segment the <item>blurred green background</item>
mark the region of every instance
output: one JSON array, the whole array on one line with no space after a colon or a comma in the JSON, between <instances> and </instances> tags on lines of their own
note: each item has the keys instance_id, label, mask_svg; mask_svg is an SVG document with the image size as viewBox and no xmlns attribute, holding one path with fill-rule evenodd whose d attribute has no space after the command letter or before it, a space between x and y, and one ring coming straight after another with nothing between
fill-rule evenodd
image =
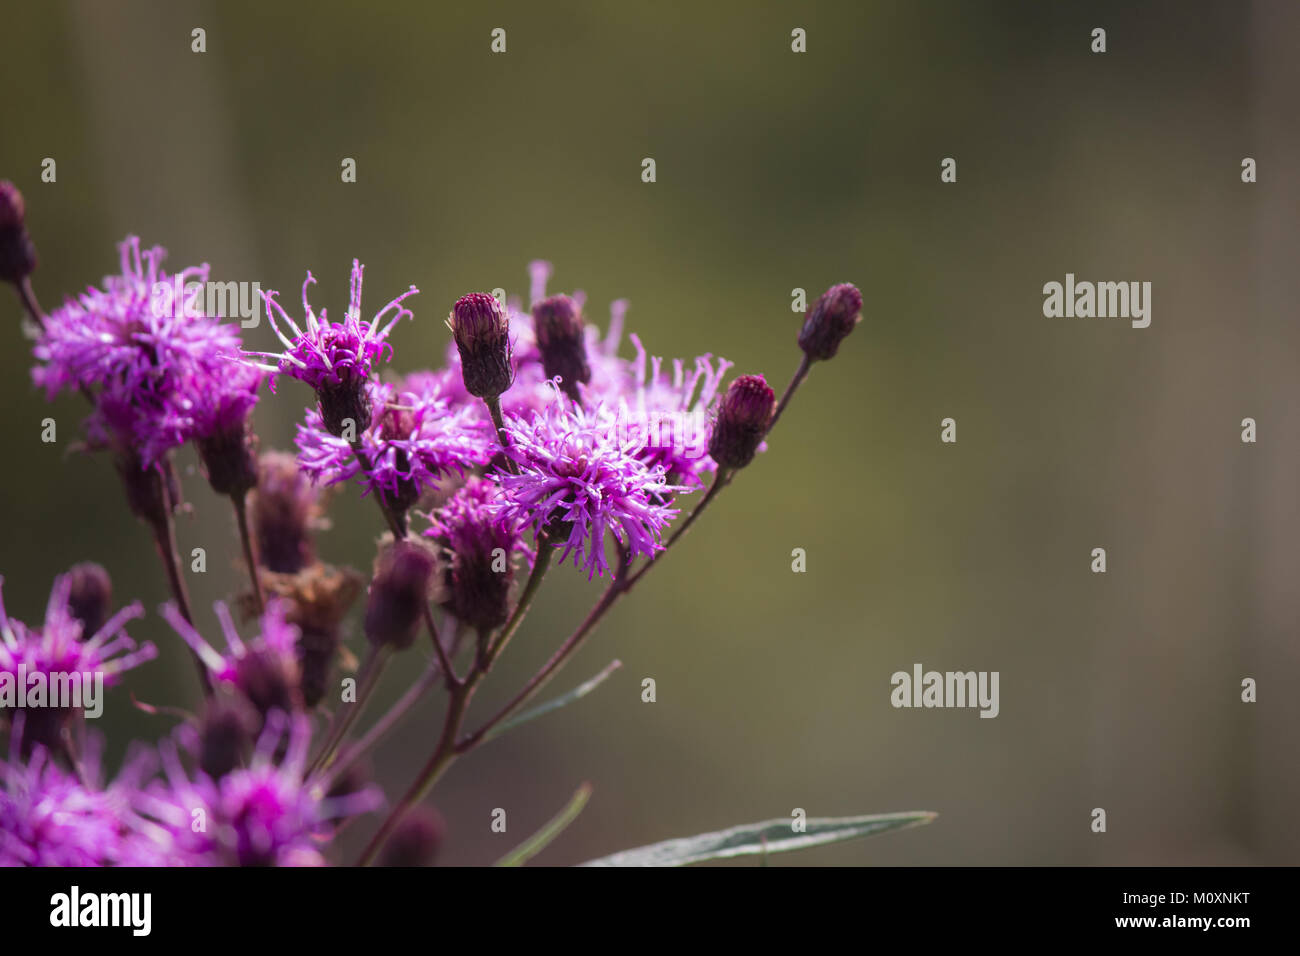
<instances>
[{"instance_id":1,"label":"blurred green background","mask_svg":"<svg viewBox=\"0 0 1300 956\"><path fill-rule=\"evenodd\" d=\"M1297 345L1295 297L1300 11L1290 3L900 3L534 4L81 2L8 5L3 33L0 173L24 190L41 265L33 281L47 309L116 267L115 243L130 231L169 248L173 267L207 260L215 278L262 282L293 302L307 267L320 278L313 301L342 309L351 258L364 261L369 309L414 283L416 320L394 334L398 371L440 363L447 335L441 320L457 295L501 286L526 296L529 259L554 261L553 290L586 289L589 315L604 325L610 299L629 298L628 324L656 355L718 354L783 386L798 360L790 290L853 280L865 291L864 320L833 362L817 367L761 458L663 567L610 617L551 690L569 689L618 657L625 667L585 701L501 739L455 766L432 798L450 824L443 863L490 863L548 819L583 780L595 786L587 811L538 862L565 864L640 844L762 818L929 809L943 814L931 827L773 861L817 864L1300 863L1297 765ZM31 387L16 298L7 297L0 440L9 460L0 501L0 570L11 615L38 620L53 576L80 559L109 565L120 597L155 606L167 596L146 531L128 516L109 460L70 453L84 409L72 396L48 406ZM598 590L569 567L548 588L474 711L484 717L534 670L584 614ZM186 454L181 548L207 547L210 572L189 577L196 606L215 637L210 605L239 587L233 524ZM889 676L912 666L1000 671L1001 714L891 708ZM1043 318L1041 287L1069 271L1083 279L1152 281L1153 322ZM153 614L132 631L164 650L127 683L141 701L194 706L197 688L179 639ZM375 776L397 796L433 746L442 706L430 700L376 758ZM371 503L345 493L320 544L326 559L368 570L379 521ZM257 411L263 446L288 447L308 393L290 383ZM120 691L102 721L118 755L128 736L158 737L171 723L136 712ZM422 648L392 667L381 696L390 701L423 666ZM1089 573L1091 548L1107 548L1109 573ZM59 421L58 445L38 441L47 413ZM1259 680L1259 703L1238 701L1244 676ZM940 159L957 158L958 183L940 184ZM1238 440L1244 416L1259 421L1258 445ZM958 444L940 444L939 421L957 419ZM1259 161L1259 183L1240 182L1242 157ZM1090 833L1091 808L1108 810L1108 833ZM1093 27L1108 30L1108 53L1088 51ZM507 54L489 53L492 28L507 29ZM357 159L358 182L340 183L341 158ZM58 160L57 184L39 182L45 156ZM790 52L792 28L807 30L808 53ZM641 678L657 680L657 703L640 702ZM496 807L508 811L507 835L488 829ZM793 547L807 549L807 573L791 573ZM207 53L191 53L192 28L207 30ZM658 182L640 182L645 156L656 158Z\"/></svg>"}]
</instances>

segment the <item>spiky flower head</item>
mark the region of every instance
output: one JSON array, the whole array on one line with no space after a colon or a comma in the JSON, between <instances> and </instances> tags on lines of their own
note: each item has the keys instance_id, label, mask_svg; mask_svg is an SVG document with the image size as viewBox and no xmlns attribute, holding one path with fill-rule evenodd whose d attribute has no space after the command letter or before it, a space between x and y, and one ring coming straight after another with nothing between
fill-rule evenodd
<instances>
[{"instance_id":1,"label":"spiky flower head","mask_svg":"<svg viewBox=\"0 0 1300 956\"><path fill-rule=\"evenodd\" d=\"M834 357L840 344L852 331L861 318L862 298L860 291L852 284L845 283L832 286L820 296L808 312L798 337L799 346L811 360L827 360Z\"/></svg>"},{"instance_id":2,"label":"spiky flower head","mask_svg":"<svg viewBox=\"0 0 1300 956\"><path fill-rule=\"evenodd\" d=\"M438 542L446 557L444 576L447 609L460 621L482 632L501 626L507 619L509 593L514 574L513 559L521 544L516 528L500 514L501 491L495 483L485 478L471 477L431 518L431 524L424 534Z\"/></svg>"},{"instance_id":3,"label":"spiky flower head","mask_svg":"<svg viewBox=\"0 0 1300 956\"><path fill-rule=\"evenodd\" d=\"M368 461L368 468L362 469L351 443L330 433L318 412L309 409L296 437L301 468L315 483L331 485L356 477L368 493L378 492L389 507L399 514L408 510L425 492L453 474L463 476L469 469L489 462L495 449L491 428L475 406L455 406L442 393L438 376L420 372L397 384L368 384L366 392L370 406L370 426L355 436Z\"/></svg>"},{"instance_id":4,"label":"spiky flower head","mask_svg":"<svg viewBox=\"0 0 1300 956\"><path fill-rule=\"evenodd\" d=\"M341 436L349 420L357 433L370 426L370 408L365 389L377 360L391 358L392 348L387 337L397 322L414 314L402 305L404 300L419 291L414 286L388 303L369 322L361 319L363 266L354 259L351 274L349 303L342 322L329 322L324 308L317 317L307 298L307 287L316 281L309 270L302 288L303 328L294 322L277 301L275 290L262 293L273 330L286 349L281 353L246 352L245 355L275 359L277 364L263 364L259 366L273 373L269 383L274 392L276 374L287 374L304 382L315 390L324 424L331 435Z\"/></svg>"},{"instance_id":5,"label":"spiky flower head","mask_svg":"<svg viewBox=\"0 0 1300 956\"><path fill-rule=\"evenodd\" d=\"M170 832L176 862L201 866L318 866L326 863L319 847L337 819L372 811L382 805L382 795L373 787L341 797L326 797L323 781L305 775L311 733L309 720L303 715L290 719L281 710L269 714L248 766L232 770L215 780L201 770L188 774L175 741L165 740L159 745L166 781L156 781L138 801L142 811ZM192 823L200 812L206 825L197 830Z\"/></svg>"},{"instance_id":6,"label":"spiky flower head","mask_svg":"<svg viewBox=\"0 0 1300 956\"><path fill-rule=\"evenodd\" d=\"M157 866L167 864L165 836L132 809L140 798L140 781L152 769L153 761L147 751L133 749L116 780L107 786L101 786L100 738L92 735L80 762L81 779L57 766L44 746L37 746L26 760L19 757L16 738L11 742L9 760L0 760L0 867L27 866Z\"/></svg>"},{"instance_id":7,"label":"spiky flower head","mask_svg":"<svg viewBox=\"0 0 1300 956\"><path fill-rule=\"evenodd\" d=\"M460 355L465 389L472 395L479 398L495 399L510 389L514 377L511 361L512 352L509 317L506 309L492 294L472 293L456 301L447 321Z\"/></svg>"},{"instance_id":8,"label":"spiky flower head","mask_svg":"<svg viewBox=\"0 0 1300 956\"><path fill-rule=\"evenodd\" d=\"M709 444L709 455L722 467L734 469L744 467L751 462L762 441L775 407L775 393L761 375L743 375L732 381L718 405Z\"/></svg>"},{"instance_id":9,"label":"spiky flower head","mask_svg":"<svg viewBox=\"0 0 1300 956\"><path fill-rule=\"evenodd\" d=\"M58 576L51 591L42 626L34 629L6 615L0 578L0 702L14 697L20 681L26 681L29 706L25 711L24 752L36 743L52 746L72 710L50 698L36 705L33 693L36 686L44 687L44 696L53 695L55 686L68 685L74 674L82 687L99 674L105 687L116 683L121 674L157 656L153 643L137 644L123 629L128 621L144 616L140 603L133 603L112 616L92 634L86 636L82 622L76 618L69 604L72 576Z\"/></svg>"},{"instance_id":10,"label":"spiky flower head","mask_svg":"<svg viewBox=\"0 0 1300 956\"><path fill-rule=\"evenodd\" d=\"M78 390L91 397L95 409L86 426L93 445L129 450L146 467L195 435L197 403L190 382L218 374L239 349L238 329L203 315L203 295L209 272L206 264L169 274L161 268L167 252L159 246L143 250L137 237L131 236L119 245L121 273L105 278L102 288L92 288L51 312L32 350L38 363L32 370L33 381L51 397L63 390Z\"/></svg>"},{"instance_id":11,"label":"spiky flower head","mask_svg":"<svg viewBox=\"0 0 1300 956\"><path fill-rule=\"evenodd\" d=\"M667 484L663 467L647 465L608 423L608 416L599 408L590 413L559 394L544 414L534 414L529 421L517 418L506 420L512 443L506 452L517 466L517 473L498 476L505 496L500 511L505 519L540 533L544 531L551 544L562 548L561 563L573 554L575 564L593 577L609 569L605 554L607 533L632 556L651 556L661 548L661 532L677 511L666 504L666 494L690 489Z\"/></svg>"},{"instance_id":12,"label":"spiky flower head","mask_svg":"<svg viewBox=\"0 0 1300 956\"><path fill-rule=\"evenodd\" d=\"M296 651L299 630L286 620L286 609L279 601L271 601L261 618L259 635L246 642L240 638L228 608L223 602L215 602L214 609L224 633L227 649L224 655L206 641L181 614L175 604L169 602L158 610L194 652L218 685L227 685L240 691L264 716L274 710L292 711L301 707L300 674Z\"/></svg>"}]
</instances>

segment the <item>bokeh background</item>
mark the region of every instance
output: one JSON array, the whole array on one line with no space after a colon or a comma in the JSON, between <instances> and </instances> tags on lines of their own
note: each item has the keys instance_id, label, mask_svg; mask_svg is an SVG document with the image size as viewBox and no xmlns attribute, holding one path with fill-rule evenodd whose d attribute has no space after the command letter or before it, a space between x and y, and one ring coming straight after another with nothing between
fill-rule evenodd
<instances>
[{"instance_id":1,"label":"bokeh background","mask_svg":"<svg viewBox=\"0 0 1300 956\"><path fill-rule=\"evenodd\" d=\"M490 863L549 818L583 780L595 787L588 809L539 862L565 864L648 842L806 810L815 816L929 808L942 814L930 827L772 860L775 865L1300 863L1296 748L1298 599L1296 251L1300 9L1289 3L764 3L656 4L159 2L9 4L0 59L0 173L23 189L41 261L34 286L48 308L116 267L115 243L131 231L170 248L172 265L209 261L215 278L260 282L294 300L307 267L320 278L316 300L341 310L352 257L363 260L371 307L414 283L416 318L394 335L401 372L440 362L448 333L440 321L457 295L501 286L526 296L529 259L555 262L553 289L587 291L589 316L604 324L610 299L630 298L629 324L657 355L719 354L783 387L798 361L790 290L853 280L865 291L864 320L833 362L817 367L761 458L663 567L617 610L552 688L567 690L619 657L624 668L584 701L493 743L452 769L432 798L450 824L443 863ZM47 405L31 387L17 299L6 299L8 347L1 351L0 570L11 615L39 619L52 577L78 559L108 564L121 597L154 607L167 596L146 531L128 516L109 460L71 452L83 408L73 397ZM599 593L571 568L556 574L478 705L483 717L549 655ZM184 453L192 515L180 522L181 549L208 548L209 572L189 579L202 620L240 585L234 526ZM1069 271L1083 279L1151 281L1154 321L1142 331L1121 320L1044 319L1041 286ZM889 676L917 662L938 670L999 670L1002 714L891 708ZM153 614L133 631L165 651L127 683L139 700L193 707L197 688L179 639ZM372 505L348 493L336 498L323 557L367 570L379 524ZM375 776L397 795L432 747L442 704L429 701L375 759ZM130 736L156 738L171 724L132 709L127 691L111 695L103 722L116 757ZM264 446L288 447L308 393L289 385L257 411ZM419 649L391 669L380 697L390 701L425 664ZM1107 548L1109 573L1089 573L1091 548ZM46 414L59 421L59 444L38 441ZM940 444L939 421L957 419L958 444ZM489 53L491 28L507 29L508 53ZM940 184L939 162L957 158L958 183ZM1239 702L1245 676L1259 680L1259 703ZM1094 26L1108 30L1108 53L1088 51ZM1257 445L1239 441L1245 416L1260 423ZM1108 833L1090 832L1091 808L1108 810ZM1240 182L1244 156L1258 160L1259 183ZM358 182L340 183L341 158L357 159ZM508 834L489 831L495 807L508 810ZM45 156L57 159L57 184L39 182ZM792 28L807 30L808 53L790 52ZM641 678L657 680L657 703L640 702ZM791 573L792 548L807 549L807 573ZM207 30L207 53L190 52L192 28ZM640 182L645 156L657 159L658 182Z\"/></svg>"}]
</instances>

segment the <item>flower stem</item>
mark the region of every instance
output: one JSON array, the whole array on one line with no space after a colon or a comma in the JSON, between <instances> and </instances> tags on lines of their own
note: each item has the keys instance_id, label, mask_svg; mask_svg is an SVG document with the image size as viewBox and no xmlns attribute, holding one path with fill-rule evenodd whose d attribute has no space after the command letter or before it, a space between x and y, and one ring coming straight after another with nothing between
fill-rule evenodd
<instances>
[{"instance_id":1,"label":"flower stem","mask_svg":"<svg viewBox=\"0 0 1300 956\"><path fill-rule=\"evenodd\" d=\"M186 584L180 570L180 561L177 547L174 524L169 505L165 506L161 514L150 522L157 550L168 580L169 587L180 613L187 623L193 625L193 617ZM192 648L191 653L197 668L204 695L210 697L213 692L213 686L207 668ZM159 473L158 481L164 480Z\"/></svg>"},{"instance_id":2,"label":"flower stem","mask_svg":"<svg viewBox=\"0 0 1300 956\"><path fill-rule=\"evenodd\" d=\"M779 402L767 427L765 434L770 433L798 388L808 374L811 368L812 360L805 353L791 381L788 385Z\"/></svg>"},{"instance_id":3,"label":"flower stem","mask_svg":"<svg viewBox=\"0 0 1300 956\"><path fill-rule=\"evenodd\" d=\"M358 674L357 699L350 705L343 704L334 713L324 746L310 766L307 775L328 766L351 725L364 709L388 662L391 658L389 645L380 645L372 647Z\"/></svg>"},{"instance_id":4,"label":"flower stem","mask_svg":"<svg viewBox=\"0 0 1300 956\"><path fill-rule=\"evenodd\" d=\"M517 474L518 470L516 462L508 454L511 444L508 432L505 426L499 396L483 398L496 429L500 445L505 453L505 468L513 474Z\"/></svg>"},{"instance_id":5,"label":"flower stem","mask_svg":"<svg viewBox=\"0 0 1300 956\"><path fill-rule=\"evenodd\" d=\"M554 550L551 546L548 538L544 532L537 539L537 553L528 579L514 611L496 640L490 647L487 653L483 669L489 669L504 649L522 622L540 586L542 580L551 562Z\"/></svg>"},{"instance_id":6,"label":"flower stem","mask_svg":"<svg viewBox=\"0 0 1300 956\"><path fill-rule=\"evenodd\" d=\"M262 615L265 609L265 601L260 581L257 562L251 538L247 516L247 494L243 491L230 495L234 508L245 561L247 565L252 587L252 591L258 616Z\"/></svg>"},{"instance_id":7,"label":"flower stem","mask_svg":"<svg viewBox=\"0 0 1300 956\"><path fill-rule=\"evenodd\" d=\"M17 290L24 309L33 320L44 329L47 323L47 319L35 295L29 276L22 278L17 285Z\"/></svg>"}]
</instances>

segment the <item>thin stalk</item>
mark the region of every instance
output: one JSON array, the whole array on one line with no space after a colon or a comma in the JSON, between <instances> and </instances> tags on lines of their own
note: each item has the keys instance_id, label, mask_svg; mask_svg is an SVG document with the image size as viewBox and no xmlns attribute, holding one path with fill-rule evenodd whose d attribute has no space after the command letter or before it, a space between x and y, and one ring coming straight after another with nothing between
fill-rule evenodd
<instances>
[{"instance_id":1,"label":"thin stalk","mask_svg":"<svg viewBox=\"0 0 1300 956\"><path fill-rule=\"evenodd\" d=\"M767 427L765 434L771 432L777 422L796 391L811 369L812 361L805 352L800 364L782 396Z\"/></svg>"},{"instance_id":2,"label":"thin stalk","mask_svg":"<svg viewBox=\"0 0 1300 956\"><path fill-rule=\"evenodd\" d=\"M529 577L513 612L500 634L490 647L486 655L484 670L490 668L520 626L540 587L542 580L552 561L554 550L551 546L548 538L544 533L538 536L537 545L537 553Z\"/></svg>"},{"instance_id":3,"label":"thin stalk","mask_svg":"<svg viewBox=\"0 0 1300 956\"><path fill-rule=\"evenodd\" d=\"M177 547L173 517L169 507L165 507L161 516L150 522L157 551L167 576L169 588L183 618L193 626L193 616L186 585L180 570L180 560ZM208 670L192 648L191 655L195 663L205 696L211 696L214 690ZM159 481L166 480L159 475Z\"/></svg>"},{"instance_id":4,"label":"thin stalk","mask_svg":"<svg viewBox=\"0 0 1300 956\"><path fill-rule=\"evenodd\" d=\"M505 455L505 466L513 475L518 473L517 465L508 453L511 443L504 422L499 396L483 398L496 429L499 441Z\"/></svg>"},{"instance_id":5,"label":"thin stalk","mask_svg":"<svg viewBox=\"0 0 1300 956\"><path fill-rule=\"evenodd\" d=\"M265 609L265 602L258 571L258 567L248 523L246 493L242 491L231 495L231 498L235 513L245 561L247 565L257 612L260 617Z\"/></svg>"},{"instance_id":6,"label":"thin stalk","mask_svg":"<svg viewBox=\"0 0 1300 956\"><path fill-rule=\"evenodd\" d=\"M44 329L47 323L47 319L36 297L29 277L23 277L17 285L17 290L24 309L33 320Z\"/></svg>"},{"instance_id":7,"label":"thin stalk","mask_svg":"<svg viewBox=\"0 0 1300 956\"><path fill-rule=\"evenodd\" d=\"M683 537L697 519L730 481L733 473L729 470L720 468L704 497L681 525L675 529L662 550L627 580L624 590L629 590L653 567L674 544Z\"/></svg>"},{"instance_id":8,"label":"thin stalk","mask_svg":"<svg viewBox=\"0 0 1300 956\"><path fill-rule=\"evenodd\" d=\"M373 646L358 674L357 700L349 706L341 704L340 709L335 711L322 749L308 769L308 775L328 766L338 745L344 738L351 725L362 712L391 657L391 648L387 645Z\"/></svg>"}]
</instances>

